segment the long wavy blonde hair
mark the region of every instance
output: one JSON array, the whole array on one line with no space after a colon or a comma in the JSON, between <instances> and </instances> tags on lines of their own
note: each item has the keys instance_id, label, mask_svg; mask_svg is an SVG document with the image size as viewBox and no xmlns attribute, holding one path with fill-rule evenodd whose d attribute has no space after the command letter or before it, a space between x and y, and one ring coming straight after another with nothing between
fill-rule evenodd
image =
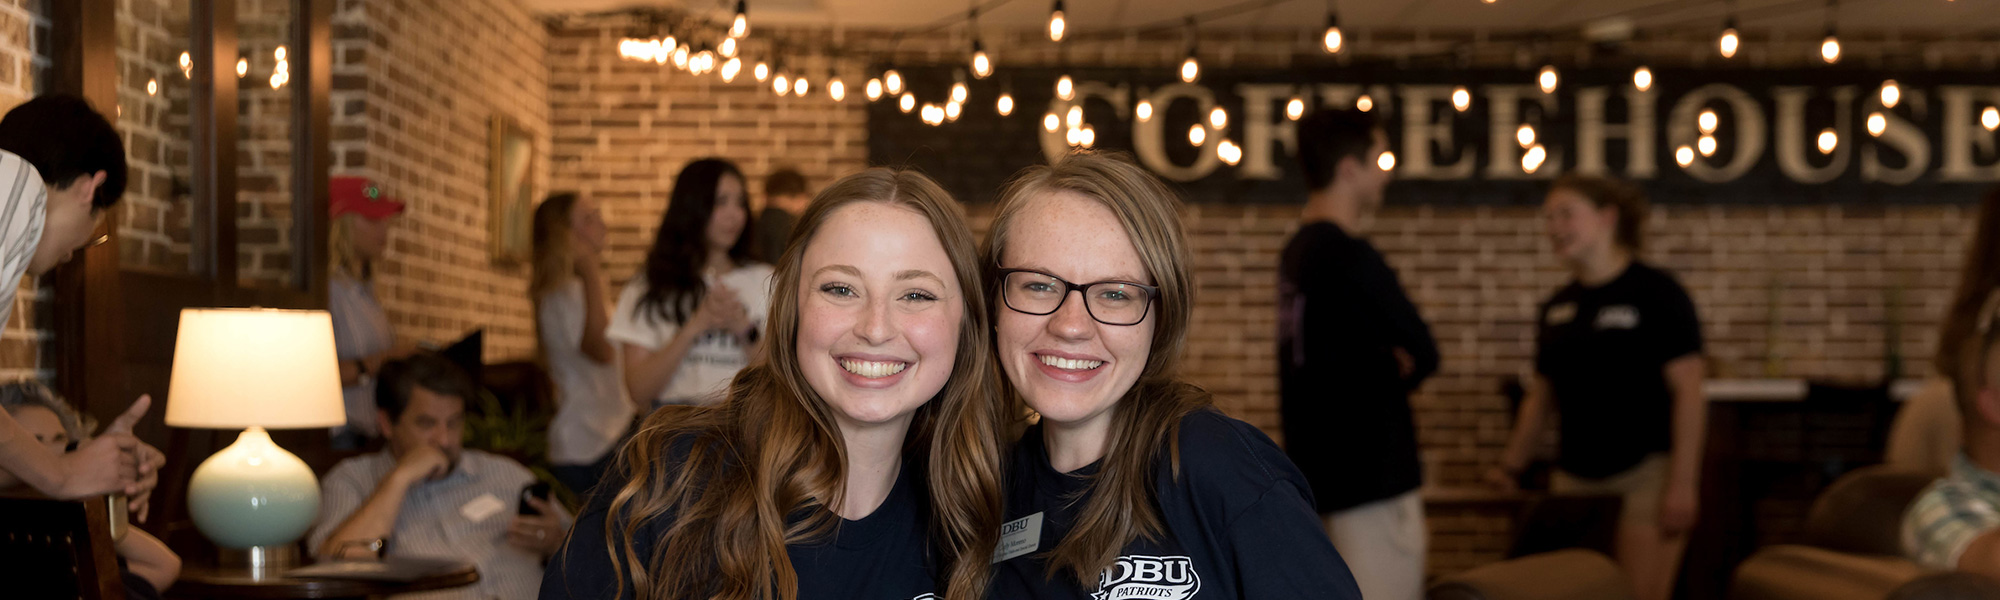
<instances>
[{"instance_id":1,"label":"long wavy blonde hair","mask_svg":"<svg viewBox=\"0 0 2000 600\"><path fill-rule=\"evenodd\" d=\"M329 274L337 276L344 276L357 281L368 281L372 276L370 261L363 257L355 247L353 230L357 220L364 218L359 215L350 213L333 218L329 226L328 242Z\"/></svg>"},{"instance_id":2,"label":"long wavy blonde hair","mask_svg":"<svg viewBox=\"0 0 2000 600\"><path fill-rule=\"evenodd\" d=\"M1063 570L1087 589L1116 558L1118 551L1138 538L1159 539L1166 532L1155 505L1153 476L1158 460L1169 460L1174 478L1179 478L1178 428L1182 417L1211 404L1210 393L1176 377L1192 316L1194 289L1184 228L1178 215L1179 197L1159 180L1122 155L1078 151L1050 165L1032 167L1019 173L1003 192L983 253L989 302L995 311L1007 309L1000 299L1002 280L999 271L1010 234L1021 214L1038 199L1065 190L1095 200L1114 213L1160 293L1148 318L1156 321L1148 358L1137 381L1115 404L1107 450L1100 468L1088 484L1088 495L1069 533L1048 553L1052 579ZM1025 414L1024 403L1010 381L1002 377L1006 415Z\"/></svg>"},{"instance_id":3,"label":"long wavy blonde hair","mask_svg":"<svg viewBox=\"0 0 2000 600\"><path fill-rule=\"evenodd\" d=\"M823 539L839 519L827 508L840 503L846 476L846 449L830 407L808 384L798 359L799 290L803 249L834 212L853 203L878 202L911 209L927 218L953 266L965 303L953 373L943 389L915 412L905 443L905 468L920 468L929 485L930 532L948 600L970 600L983 597L1000 520L999 459L1001 440L996 371L988 355L990 330L975 243L959 206L934 181L919 173L876 168L845 177L821 192L803 214L773 275L769 328L762 355L735 377L722 404L712 407L671 407L655 411L620 452L614 469L629 482L617 490L606 512L605 539L571 543L603 543L613 558L621 598L628 584L638 600L726 599L739 600L796 599L800 583L786 552L787 545ZM644 525L671 514L649 560L640 560L633 541ZM806 519L790 523L786 516L810 508Z\"/></svg>"}]
</instances>

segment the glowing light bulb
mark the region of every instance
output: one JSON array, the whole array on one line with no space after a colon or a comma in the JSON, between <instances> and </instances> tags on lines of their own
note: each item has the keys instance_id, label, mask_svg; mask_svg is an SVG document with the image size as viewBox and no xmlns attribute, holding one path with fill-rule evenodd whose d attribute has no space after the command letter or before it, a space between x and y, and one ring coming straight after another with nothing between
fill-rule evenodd
<instances>
[{"instance_id":1,"label":"glowing light bulb","mask_svg":"<svg viewBox=\"0 0 2000 600\"><path fill-rule=\"evenodd\" d=\"M1718 147L1718 139L1711 135L1704 135L1697 138L1696 148L1700 155L1704 157L1710 157L1714 155Z\"/></svg>"},{"instance_id":2,"label":"glowing light bulb","mask_svg":"<svg viewBox=\"0 0 2000 600\"><path fill-rule=\"evenodd\" d=\"M1983 127L1990 131L2000 130L2000 109L1990 106L1982 110L1981 123Z\"/></svg>"},{"instance_id":3,"label":"glowing light bulb","mask_svg":"<svg viewBox=\"0 0 2000 600\"><path fill-rule=\"evenodd\" d=\"M768 63L760 61L753 68L753 76L757 82L762 82L767 81L771 73Z\"/></svg>"},{"instance_id":4,"label":"glowing light bulb","mask_svg":"<svg viewBox=\"0 0 2000 600\"><path fill-rule=\"evenodd\" d=\"M1367 112L1371 111L1375 104L1369 95L1363 94L1357 98L1356 105L1357 110L1363 112Z\"/></svg>"},{"instance_id":5,"label":"glowing light bulb","mask_svg":"<svg viewBox=\"0 0 2000 600\"><path fill-rule=\"evenodd\" d=\"M1718 49L1721 56L1726 59L1734 57L1737 53L1740 46L1740 38L1735 28L1731 27L1725 29L1720 36L1718 40Z\"/></svg>"},{"instance_id":6,"label":"glowing light bulb","mask_svg":"<svg viewBox=\"0 0 2000 600\"><path fill-rule=\"evenodd\" d=\"M1393 152L1384 152L1377 158L1377 165L1380 170L1387 172L1393 170L1396 164L1396 159Z\"/></svg>"},{"instance_id":7,"label":"glowing light bulb","mask_svg":"<svg viewBox=\"0 0 2000 600\"><path fill-rule=\"evenodd\" d=\"M723 57L735 57L738 53L738 46L736 38L725 38L718 46L716 52Z\"/></svg>"},{"instance_id":8,"label":"glowing light bulb","mask_svg":"<svg viewBox=\"0 0 2000 600\"><path fill-rule=\"evenodd\" d=\"M1068 127L1073 129L1082 127L1084 113L1080 106L1072 106L1067 110L1065 121Z\"/></svg>"},{"instance_id":9,"label":"glowing light bulb","mask_svg":"<svg viewBox=\"0 0 2000 600\"><path fill-rule=\"evenodd\" d=\"M1698 116L1698 127L1702 134L1713 134L1717 129L1719 120L1717 114L1711 109L1704 109Z\"/></svg>"},{"instance_id":10,"label":"glowing light bulb","mask_svg":"<svg viewBox=\"0 0 2000 600\"><path fill-rule=\"evenodd\" d=\"M671 60L676 68L685 68L689 65L690 52L686 46L679 46L672 51L671 56Z\"/></svg>"},{"instance_id":11,"label":"glowing light bulb","mask_svg":"<svg viewBox=\"0 0 2000 600\"><path fill-rule=\"evenodd\" d=\"M1455 109L1459 112L1465 112L1470 108L1471 97L1468 90L1463 86L1459 86L1454 89L1451 96L1452 103Z\"/></svg>"},{"instance_id":12,"label":"glowing light bulb","mask_svg":"<svg viewBox=\"0 0 2000 600\"><path fill-rule=\"evenodd\" d=\"M1043 126L1046 131L1053 132L1061 127L1061 118L1052 112L1046 114L1043 120Z\"/></svg>"},{"instance_id":13,"label":"glowing light bulb","mask_svg":"<svg viewBox=\"0 0 2000 600\"><path fill-rule=\"evenodd\" d=\"M730 38L740 38L747 35L749 26L747 19L747 8L743 0L739 0L736 6L735 14L730 28L728 34Z\"/></svg>"},{"instance_id":14,"label":"glowing light bulb","mask_svg":"<svg viewBox=\"0 0 2000 600\"><path fill-rule=\"evenodd\" d=\"M1695 157L1694 149L1686 145L1680 145L1675 152L1675 158L1678 165L1685 168L1691 166Z\"/></svg>"},{"instance_id":15,"label":"glowing light bulb","mask_svg":"<svg viewBox=\"0 0 2000 600\"><path fill-rule=\"evenodd\" d=\"M1838 147L1838 136L1834 129L1828 128L1819 133L1817 137L1817 147L1822 154L1830 154Z\"/></svg>"},{"instance_id":16,"label":"glowing light bulb","mask_svg":"<svg viewBox=\"0 0 2000 600\"><path fill-rule=\"evenodd\" d=\"M1056 95L1059 99L1067 101L1074 99L1074 84L1072 79L1069 75L1065 74L1058 79L1055 87Z\"/></svg>"},{"instance_id":17,"label":"glowing light bulb","mask_svg":"<svg viewBox=\"0 0 2000 600\"><path fill-rule=\"evenodd\" d=\"M1886 80L1882 85L1879 93L1881 104L1886 108L1894 108L1900 101L1901 93L1899 84L1894 80Z\"/></svg>"},{"instance_id":18,"label":"glowing light bulb","mask_svg":"<svg viewBox=\"0 0 2000 600\"><path fill-rule=\"evenodd\" d=\"M1559 82L1559 76L1556 68L1551 65L1545 65L1539 71L1537 80L1539 88L1545 93L1552 93L1557 89Z\"/></svg>"},{"instance_id":19,"label":"glowing light bulb","mask_svg":"<svg viewBox=\"0 0 2000 600\"><path fill-rule=\"evenodd\" d=\"M1869 115L1866 120L1866 128L1870 136L1879 137L1886 131L1886 118L1881 112L1874 112Z\"/></svg>"},{"instance_id":20,"label":"glowing light bulb","mask_svg":"<svg viewBox=\"0 0 2000 600\"><path fill-rule=\"evenodd\" d=\"M791 88L790 79L784 74L781 73L772 78L772 86L774 93L781 95L786 94Z\"/></svg>"},{"instance_id":21,"label":"glowing light bulb","mask_svg":"<svg viewBox=\"0 0 2000 600\"><path fill-rule=\"evenodd\" d=\"M179 64L182 70L192 70L192 64L191 53L184 51L179 55Z\"/></svg>"},{"instance_id":22,"label":"glowing light bulb","mask_svg":"<svg viewBox=\"0 0 2000 600\"><path fill-rule=\"evenodd\" d=\"M1542 146L1538 144L1527 149L1522 158L1522 167L1524 172L1529 173L1534 173L1543 165L1547 157L1547 150Z\"/></svg>"},{"instance_id":23,"label":"glowing light bulb","mask_svg":"<svg viewBox=\"0 0 2000 600\"><path fill-rule=\"evenodd\" d=\"M1208 116L1208 121L1211 127L1217 129L1222 129L1227 127L1228 121L1228 117L1227 113L1223 108L1218 106L1212 109Z\"/></svg>"},{"instance_id":24,"label":"glowing light bulb","mask_svg":"<svg viewBox=\"0 0 2000 600\"><path fill-rule=\"evenodd\" d=\"M1523 124L1517 128L1516 135L1516 140L1521 147L1526 148L1534 145L1537 137L1535 129L1531 125Z\"/></svg>"},{"instance_id":25,"label":"glowing light bulb","mask_svg":"<svg viewBox=\"0 0 2000 600\"><path fill-rule=\"evenodd\" d=\"M828 83L828 90L829 96L833 101L838 102L843 101L846 94L844 82L836 78Z\"/></svg>"},{"instance_id":26,"label":"glowing light bulb","mask_svg":"<svg viewBox=\"0 0 2000 600\"><path fill-rule=\"evenodd\" d=\"M903 73L897 73L895 69L890 69L882 72L882 89L887 90L892 94L899 94L903 93Z\"/></svg>"},{"instance_id":27,"label":"glowing light bulb","mask_svg":"<svg viewBox=\"0 0 2000 600\"><path fill-rule=\"evenodd\" d=\"M997 101L997 112L1002 116L1009 116L1013 112L1014 106L1014 101L1009 93L1003 93L999 97Z\"/></svg>"},{"instance_id":28,"label":"glowing light bulb","mask_svg":"<svg viewBox=\"0 0 2000 600\"><path fill-rule=\"evenodd\" d=\"M1297 121L1303 117L1305 107L1302 99L1298 97L1293 97L1287 102L1286 109L1286 113L1289 120Z\"/></svg>"},{"instance_id":29,"label":"glowing light bulb","mask_svg":"<svg viewBox=\"0 0 2000 600\"><path fill-rule=\"evenodd\" d=\"M1069 128L1065 130L1065 142L1071 146L1081 146L1081 131L1075 128Z\"/></svg>"},{"instance_id":30,"label":"glowing light bulb","mask_svg":"<svg viewBox=\"0 0 2000 600\"><path fill-rule=\"evenodd\" d=\"M880 78L871 78L866 83L864 89L866 97L871 101L876 101L883 95L884 91L883 83Z\"/></svg>"},{"instance_id":31,"label":"glowing light bulb","mask_svg":"<svg viewBox=\"0 0 2000 600\"><path fill-rule=\"evenodd\" d=\"M1187 83L1193 83L1198 80L1200 68L1197 58L1191 54L1184 61L1181 66L1179 72L1181 80Z\"/></svg>"},{"instance_id":32,"label":"glowing light bulb","mask_svg":"<svg viewBox=\"0 0 2000 600\"><path fill-rule=\"evenodd\" d=\"M1066 29L1066 23L1063 11L1062 2L1057 0L1051 12L1048 24L1047 30L1049 38L1053 41L1059 42L1063 39Z\"/></svg>"},{"instance_id":33,"label":"glowing light bulb","mask_svg":"<svg viewBox=\"0 0 2000 600\"><path fill-rule=\"evenodd\" d=\"M920 115L922 122L935 126L943 124L944 119L944 113L942 109L934 104L929 103L925 103L922 107Z\"/></svg>"},{"instance_id":34,"label":"glowing light bulb","mask_svg":"<svg viewBox=\"0 0 2000 600\"><path fill-rule=\"evenodd\" d=\"M1078 130L1078 138L1081 146L1088 148L1094 146L1095 134L1094 127L1087 126Z\"/></svg>"},{"instance_id":35,"label":"glowing light bulb","mask_svg":"<svg viewBox=\"0 0 2000 600\"><path fill-rule=\"evenodd\" d=\"M146 87L147 94L150 96L157 96L159 86L156 78L149 78Z\"/></svg>"},{"instance_id":36,"label":"glowing light bulb","mask_svg":"<svg viewBox=\"0 0 2000 600\"><path fill-rule=\"evenodd\" d=\"M236 72L240 78L246 76L248 71L248 63L246 58L239 58L239 60L236 64Z\"/></svg>"},{"instance_id":37,"label":"glowing light bulb","mask_svg":"<svg viewBox=\"0 0 2000 600\"><path fill-rule=\"evenodd\" d=\"M1324 50L1331 55L1341 51L1344 40L1343 34L1334 15L1329 14L1328 21L1322 40Z\"/></svg>"},{"instance_id":38,"label":"glowing light bulb","mask_svg":"<svg viewBox=\"0 0 2000 600\"><path fill-rule=\"evenodd\" d=\"M948 102L944 107L944 115L947 121L955 122L962 113L962 102Z\"/></svg>"},{"instance_id":39,"label":"glowing light bulb","mask_svg":"<svg viewBox=\"0 0 2000 600\"><path fill-rule=\"evenodd\" d=\"M278 61L287 61L288 52L286 46L281 45L274 48L274 59Z\"/></svg>"},{"instance_id":40,"label":"glowing light bulb","mask_svg":"<svg viewBox=\"0 0 2000 600\"><path fill-rule=\"evenodd\" d=\"M902 112L908 113L915 109L916 105L916 101L913 93L906 92L901 95L899 102L899 107Z\"/></svg>"},{"instance_id":41,"label":"glowing light bulb","mask_svg":"<svg viewBox=\"0 0 2000 600\"><path fill-rule=\"evenodd\" d=\"M1823 41L1820 48L1820 55L1823 61L1829 64L1833 64L1838 62L1841 54L1841 46L1836 36L1829 34Z\"/></svg>"},{"instance_id":42,"label":"glowing light bulb","mask_svg":"<svg viewBox=\"0 0 2000 600\"><path fill-rule=\"evenodd\" d=\"M992 63L988 54L982 49L975 51L972 61L972 70L976 78L984 79L992 74Z\"/></svg>"},{"instance_id":43,"label":"glowing light bulb","mask_svg":"<svg viewBox=\"0 0 2000 600\"><path fill-rule=\"evenodd\" d=\"M1189 143L1193 146L1199 147L1205 144L1207 137L1207 130L1201 124L1197 124L1190 127L1188 135Z\"/></svg>"},{"instance_id":44,"label":"glowing light bulb","mask_svg":"<svg viewBox=\"0 0 2000 600\"><path fill-rule=\"evenodd\" d=\"M950 101L962 103L967 99L968 91L966 84L962 82L955 82L950 90Z\"/></svg>"},{"instance_id":45,"label":"glowing light bulb","mask_svg":"<svg viewBox=\"0 0 2000 600\"><path fill-rule=\"evenodd\" d=\"M809 90L809 85L806 77L800 76L793 81L793 90L794 94L801 97L806 95Z\"/></svg>"},{"instance_id":46,"label":"glowing light bulb","mask_svg":"<svg viewBox=\"0 0 2000 600\"><path fill-rule=\"evenodd\" d=\"M724 63L720 70L720 75L724 82L732 82L740 74L742 67L742 62L740 58L731 57L728 61Z\"/></svg>"},{"instance_id":47,"label":"glowing light bulb","mask_svg":"<svg viewBox=\"0 0 2000 600\"><path fill-rule=\"evenodd\" d=\"M1242 149L1232 141L1225 139L1220 142L1217 147L1217 153L1219 158L1227 165L1234 166L1238 164L1242 157Z\"/></svg>"},{"instance_id":48,"label":"glowing light bulb","mask_svg":"<svg viewBox=\"0 0 2000 600\"><path fill-rule=\"evenodd\" d=\"M1633 82L1636 89L1642 92L1649 91L1653 83L1653 75L1649 67L1644 66L1640 66L1633 72Z\"/></svg>"},{"instance_id":49,"label":"glowing light bulb","mask_svg":"<svg viewBox=\"0 0 2000 600\"><path fill-rule=\"evenodd\" d=\"M1142 99L1137 104L1135 110L1137 118L1141 121L1148 121L1153 115L1153 106L1149 99Z\"/></svg>"}]
</instances>

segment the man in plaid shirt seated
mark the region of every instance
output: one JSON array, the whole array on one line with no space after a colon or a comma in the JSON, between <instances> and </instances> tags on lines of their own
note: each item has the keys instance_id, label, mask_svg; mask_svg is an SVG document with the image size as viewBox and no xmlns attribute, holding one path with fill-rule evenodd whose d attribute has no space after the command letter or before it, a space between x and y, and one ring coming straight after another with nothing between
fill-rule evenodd
<instances>
[{"instance_id":1,"label":"man in plaid shirt seated","mask_svg":"<svg viewBox=\"0 0 2000 600\"><path fill-rule=\"evenodd\" d=\"M1989 297L1981 316L1977 333L1968 337L1957 379L1958 401L1964 427L1963 451L1954 459L1949 475L1928 487L1907 510L1902 526L1905 554L1926 568L1967 572L2000 578L2000 327L1994 327L1996 308L2000 308L2000 289Z\"/></svg>"}]
</instances>

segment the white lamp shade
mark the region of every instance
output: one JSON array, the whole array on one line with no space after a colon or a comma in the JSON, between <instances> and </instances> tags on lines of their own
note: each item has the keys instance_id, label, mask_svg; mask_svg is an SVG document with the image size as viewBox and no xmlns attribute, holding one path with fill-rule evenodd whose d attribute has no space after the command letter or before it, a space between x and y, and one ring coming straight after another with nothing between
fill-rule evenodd
<instances>
[{"instance_id":1,"label":"white lamp shade","mask_svg":"<svg viewBox=\"0 0 2000 600\"><path fill-rule=\"evenodd\" d=\"M181 314L165 415L167 425L190 428L239 429L257 427L273 429L333 427L346 424L331 320L329 312L263 309L184 309Z\"/></svg>"}]
</instances>

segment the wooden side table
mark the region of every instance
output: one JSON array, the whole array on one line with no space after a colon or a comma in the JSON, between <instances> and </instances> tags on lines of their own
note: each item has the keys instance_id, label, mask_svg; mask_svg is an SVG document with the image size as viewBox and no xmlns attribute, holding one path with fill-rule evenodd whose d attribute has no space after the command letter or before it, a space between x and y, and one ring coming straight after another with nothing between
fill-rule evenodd
<instances>
[{"instance_id":1,"label":"wooden side table","mask_svg":"<svg viewBox=\"0 0 2000 600\"><path fill-rule=\"evenodd\" d=\"M373 599L398 594L462 587L475 583L480 579L476 569L469 564L459 569L425 577L409 582L372 581L348 579L299 578L265 575L260 577L248 568L189 566L183 569L179 578L166 594L166 598L191 600L200 599L226 600L247 599Z\"/></svg>"}]
</instances>

